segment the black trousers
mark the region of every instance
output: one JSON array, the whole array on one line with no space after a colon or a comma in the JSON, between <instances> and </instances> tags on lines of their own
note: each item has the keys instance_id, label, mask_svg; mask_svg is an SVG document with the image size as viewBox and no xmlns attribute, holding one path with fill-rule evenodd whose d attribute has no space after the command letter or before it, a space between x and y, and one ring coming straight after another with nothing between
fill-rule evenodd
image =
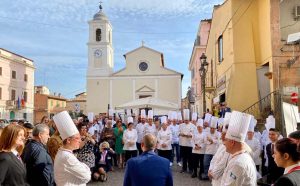
<instances>
[{"instance_id":1,"label":"black trousers","mask_svg":"<svg viewBox=\"0 0 300 186\"><path fill-rule=\"evenodd\" d=\"M141 148L141 143L136 143L137 148L139 153L140 156L143 152Z\"/></svg>"},{"instance_id":2,"label":"black trousers","mask_svg":"<svg viewBox=\"0 0 300 186\"><path fill-rule=\"evenodd\" d=\"M203 163L204 158L204 154L200 154L192 153L192 160L193 170L194 174L197 174L197 170L198 166L200 168L199 171L199 176L201 176L204 171L204 161Z\"/></svg>"},{"instance_id":3,"label":"black trousers","mask_svg":"<svg viewBox=\"0 0 300 186\"><path fill-rule=\"evenodd\" d=\"M158 148L158 155L167 159L171 162L172 158L172 150L159 150Z\"/></svg>"},{"instance_id":4,"label":"black trousers","mask_svg":"<svg viewBox=\"0 0 300 186\"><path fill-rule=\"evenodd\" d=\"M137 150L125 150L125 162L127 162L130 158L138 156L137 155Z\"/></svg>"},{"instance_id":5,"label":"black trousers","mask_svg":"<svg viewBox=\"0 0 300 186\"><path fill-rule=\"evenodd\" d=\"M180 152L182 160L182 170L185 171L187 170L187 166L191 172L193 170L192 161L192 147L184 146L180 146Z\"/></svg>"}]
</instances>

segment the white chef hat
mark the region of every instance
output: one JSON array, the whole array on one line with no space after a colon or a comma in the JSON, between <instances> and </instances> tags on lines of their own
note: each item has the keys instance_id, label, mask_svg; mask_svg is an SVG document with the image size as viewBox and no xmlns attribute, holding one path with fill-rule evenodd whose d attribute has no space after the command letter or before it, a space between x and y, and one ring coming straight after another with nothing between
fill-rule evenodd
<instances>
[{"instance_id":1,"label":"white chef hat","mask_svg":"<svg viewBox=\"0 0 300 186\"><path fill-rule=\"evenodd\" d=\"M141 117L142 118L146 118L146 114L145 109L142 109L140 113Z\"/></svg>"},{"instance_id":2,"label":"white chef hat","mask_svg":"<svg viewBox=\"0 0 300 186\"><path fill-rule=\"evenodd\" d=\"M109 109L109 116L113 117L114 113L114 110L113 109Z\"/></svg>"},{"instance_id":3,"label":"white chef hat","mask_svg":"<svg viewBox=\"0 0 300 186\"><path fill-rule=\"evenodd\" d=\"M257 120L253 117L252 116L251 120L248 130L250 132L254 132L254 129L257 123Z\"/></svg>"},{"instance_id":4,"label":"white chef hat","mask_svg":"<svg viewBox=\"0 0 300 186\"><path fill-rule=\"evenodd\" d=\"M273 115L269 115L267 119L266 117L266 122L265 126L267 130L268 132L270 128L275 128L275 119Z\"/></svg>"},{"instance_id":5,"label":"white chef hat","mask_svg":"<svg viewBox=\"0 0 300 186\"><path fill-rule=\"evenodd\" d=\"M218 117L213 116L211 117L210 128L217 128L218 118Z\"/></svg>"},{"instance_id":6,"label":"white chef hat","mask_svg":"<svg viewBox=\"0 0 300 186\"><path fill-rule=\"evenodd\" d=\"M53 119L59 132L62 139L63 140L67 139L67 138L79 133L79 132L72 119L68 113L67 111L63 111L53 116Z\"/></svg>"},{"instance_id":7,"label":"white chef hat","mask_svg":"<svg viewBox=\"0 0 300 186\"><path fill-rule=\"evenodd\" d=\"M127 119L127 123L133 123L133 117L129 116Z\"/></svg>"},{"instance_id":8,"label":"white chef hat","mask_svg":"<svg viewBox=\"0 0 300 186\"><path fill-rule=\"evenodd\" d=\"M183 112L183 116L184 120L189 120L189 117L190 113L189 109L184 109Z\"/></svg>"},{"instance_id":9,"label":"white chef hat","mask_svg":"<svg viewBox=\"0 0 300 186\"><path fill-rule=\"evenodd\" d=\"M131 116L131 109L126 109L126 112L127 116Z\"/></svg>"},{"instance_id":10,"label":"white chef hat","mask_svg":"<svg viewBox=\"0 0 300 186\"><path fill-rule=\"evenodd\" d=\"M148 117L147 118L149 119L153 119L153 110L148 110Z\"/></svg>"},{"instance_id":11,"label":"white chef hat","mask_svg":"<svg viewBox=\"0 0 300 186\"><path fill-rule=\"evenodd\" d=\"M194 112L192 114L192 121L197 121L197 114L198 113Z\"/></svg>"},{"instance_id":12,"label":"white chef hat","mask_svg":"<svg viewBox=\"0 0 300 186\"><path fill-rule=\"evenodd\" d=\"M165 116L163 116L159 119L161 120L161 124L165 123L166 125L167 121L167 117Z\"/></svg>"},{"instance_id":13,"label":"white chef hat","mask_svg":"<svg viewBox=\"0 0 300 186\"><path fill-rule=\"evenodd\" d=\"M173 111L172 114L172 120L177 120L177 115L176 111Z\"/></svg>"},{"instance_id":14,"label":"white chef hat","mask_svg":"<svg viewBox=\"0 0 300 186\"><path fill-rule=\"evenodd\" d=\"M204 122L206 122L210 123L210 122L212 115L210 113L206 113L205 115Z\"/></svg>"},{"instance_id":15,"label":"white chef hat","mask_svg":"<svg viewBox=\"0 0 300 186\"><path fill-rule=\"evenodd\" d=\"M223 126L228 125L231 117L231 112L226 112L224 118L223 122Z\"/></svg>"},{"instance_id":16,"label":"white chef hat","mask_svg":"<svg viewBox=\"0 0 300 186\"><path fill-rule=\"evenodd\" d=\"M224 118L218 118L217 124L218 122L218 127L222 127L224 123Z\"/></svg>"},{"instance_id":17,"label":"white chef hat","mask_svg":"<svg viewBox=\"0 0 300 186\"><path fill-rule=\"evenodd\" d=\"M89 112L88 114L88 118L89 122L93 122L94 118L94 113L93 112Z\"/></svg>"},{"instance_id":18,"label":"white chef hat","mask_svg":"<svg viewBox=\"0 0 300 186\"><path fill-rule=\"evenodd\" d=\"M168 115L167 119L171 120L172 118L172 111L168 111Z\"/></svg>"},{"instance_id":19,"label":"white chef hat","mask_svg":"<svg viewBox=\"0 0 300 186\"><path fill-rule=\"evenodd\" d=\"M244 113L239 112L237 111L233 111L231 114L229 125L225 138L230 139L239 142L244 142L251 120L251 115Z\"/></svg>"},{"instance_id":20,"label":"white chef hat","mask_svg":"<svg viewBox=\"0 0 300 186\"><path fill-rule=\"evenodd\" d=\"M199 118L197 121L196 126L200 126L203 127L203 119Z\"/></svg>"},{"instance_id":21,"label":"white chef hat","mask_svg":"<svg viewBox=\"0 0 300 186\"><path fill-rule=\"evenodd\" d=\"M177 118L178 120L182 120L182 113L180 112L177 113Z\"/></svg>"}]
</instances>

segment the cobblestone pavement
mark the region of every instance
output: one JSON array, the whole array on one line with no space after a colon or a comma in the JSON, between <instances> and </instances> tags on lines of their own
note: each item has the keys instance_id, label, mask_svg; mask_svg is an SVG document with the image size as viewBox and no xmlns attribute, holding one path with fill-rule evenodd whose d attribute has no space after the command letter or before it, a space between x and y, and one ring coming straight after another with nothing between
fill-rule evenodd
<instances>
[{"instance_id":1,"label":"cobblestone pavement","mask_svg":"<svg viewBox=\"0 0 300 186\"><path fill-rule=\"evenodd\" d=\"M173 176L173 180L174 186L211 186L210 182L208 181L201 181L197 178L191 178L191 175L188 173L180 173L181 167L176 166L178 165L173 165L172 170ZM124 173L124 169L120 169L116 168L115 169L113 172L109 172L108 175L108 180L105 182L91 182L87 185L90 186L122 186L123 184Z\"/></svg>"}]
</instances>

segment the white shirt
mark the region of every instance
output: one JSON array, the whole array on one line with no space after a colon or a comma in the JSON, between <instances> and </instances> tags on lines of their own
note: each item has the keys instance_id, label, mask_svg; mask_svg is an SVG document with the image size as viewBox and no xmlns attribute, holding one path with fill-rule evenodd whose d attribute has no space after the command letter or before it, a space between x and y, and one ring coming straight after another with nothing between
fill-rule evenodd
<instances>
[{"instance_id":1,"label":"white shirt","mask_svg":"<svg viewBox=\"0 0 300 186\"><path fill-rule=\"evenodd\" d=\"M161 127L161 129L158 133L157 139L158 143L157 149L162 150L171 150L172 148L171 144L172 140L172 134L170 130L167 130L169 129L163 130ZM166 144L167 145L166 147L162 147L162 144Z\"/></svg>"},{"instance_id":2,"label":"white shirt","mask_svg":"<svg viewBox=\"0 0 300 186\"><path fill-rule=\"evenodd\" d=\"M211 134L211 132L208 132L206 133L205 142L206 145L205 154L209 154L214 155L216 152L218 148L219 144L219 139L220 137L219 132L215 131L214 134ZM211 139L212 140L212 144L209 140L207 139Z\"/></svg>"},{"instance_id":3,"label":"white shirt","mask_svg":"<svg viewBox=\"0 0 300 186\"><path fill-rule=\"evenodd\" d=\"M141 123L138 123L136 127L137 135L137 143L141 143L142 139L144 135L144 130L145 124Z\"/></svg>"},{"instance_id":4,"label":"white shirt","mask_svg":"<svg viewBox=\"0 0 300 186\"><path fill-rule=\"evenodd\" d=\"M91 172L89 167L85 164L79 161L70 150L60 148L57 153L54 163L54 176L57 186L84 186L90 181L91 177Z\"/></svg>"},{"instance_id":5,"label":"white shirt","mask_svg":"<svg viewBox=\"0 0 300 186\"><path fill-rule=\"evenodd\" d=\"M172 144L178 144L179 142L179 125L175 124L177 125L173 125L173 124L169 126L170 131L171 129L172 135Z\"/></svg>"},{"instance_id":6,"label":"white shirt","mask_svg":"<svg viewBox=\"0 0 300 186\"><path fill-rule=\"evenodd\" d=\"M156 127L154 123L151 124L153 125L151 125L147 123L146 122L144 129L144 135L148 134L152 134L152 135L156 136Z\"/></svg>"},{"instance_id":7,"label":"white shirt","mask_svg":"<svg viewBox=\"0 0 300 186\"><path fill-rule=\"evenodd\" d=\"M194 131L194 129L193 124L189 123L188 124L184 123L183 123L179 125L179 134L190 135L192 136ZM187 137L179 136L179 145L182 146L192 147L193 146L192 141L192 137Z\"/></svg>"},{"instance_id":8,"label":"white shirt","mask_svg":"<svg viewBox=\"0 0 300 186\"><path fill-rule=\"evenodd\" d=\"M222 143L217 150L210 163L209 170L212 175L213 179L212 180L212 185L215 186L220 186L221 184L221 182L222 176L227 165L231 157L231 156L227 151L226 153L226 148Z\"/></svg>"},{"instance_id":9,"label":"white shirt","mask_svg":"<svg viewBox=\"0 0 300 186\"><path fill-rule=\"evenodd\" d=\"M205 135L202 131L202 133L199 133L197 130L196 134L195 132L192 138L193 146L192 153L199 154L204 154L205 152ZM200 147L202 148L198 150L194 148L197 146L196 145L196 143L198 147Z\"/></svg>"},{"instance_id":10,"label":"white shirt","mask_svg":"<svg viewBox=\"0 0 300 186\"><path fill-rule=\"evenodd\" d=\"M251 154L255 163L255 165L259 165L261 164L261 160L260 156L261 152L261 146L259 140L253 137L253 139L252 140L248 140L247 136L245 142L250 148L251 148L252 152Z\"/></svg>"},{"instance_id":11,"label":"white shirt","mask_svg":"<svg viewBox=\"0 0 300 186\"><path fill-rule=\"evenodd\" d=\"M123 150L137 150L136 144L137 138L138 138L136 129L132 129L131 131L128 129L127 129L124 131L123 138L124 143ZM128 143L133 143L133 145L131 145Z\"/></svg>"},{"instance_id":12,"label":"white shirt","mask_svg":"<svg viewBox=\"0 0 300 186\"><path fill-rule=\"evenodd\" d=\"M251 157L248 153L244 152L244 153L237 154L233 154L231 159L230 159L228 164L224 171L220 185L225 186L255 186L257 185L257 181L256 168L254 163Z\"/></svg>"}]
</instances>

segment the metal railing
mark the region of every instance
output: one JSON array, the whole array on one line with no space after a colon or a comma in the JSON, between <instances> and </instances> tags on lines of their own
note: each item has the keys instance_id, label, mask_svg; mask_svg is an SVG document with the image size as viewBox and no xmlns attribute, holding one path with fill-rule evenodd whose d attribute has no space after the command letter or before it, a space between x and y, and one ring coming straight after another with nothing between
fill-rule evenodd
<instances>
[{"instance_id":1,"label":"metal railing","mask_svg":"<svg viewBox=\"0 0 300 186\"><path fill-rule=\"evenodd\" d=\"M243 112L253 115L257 120L259 125L260 124L265 124L266 119L268 115L273 114L275 118L276 122L276 128L281 131L283 132L283 125L284 123L282 115L282 97L279 91L275 91L270 93L269 94L252 105L244 110Z\"/></svg>"}]
</instances>

